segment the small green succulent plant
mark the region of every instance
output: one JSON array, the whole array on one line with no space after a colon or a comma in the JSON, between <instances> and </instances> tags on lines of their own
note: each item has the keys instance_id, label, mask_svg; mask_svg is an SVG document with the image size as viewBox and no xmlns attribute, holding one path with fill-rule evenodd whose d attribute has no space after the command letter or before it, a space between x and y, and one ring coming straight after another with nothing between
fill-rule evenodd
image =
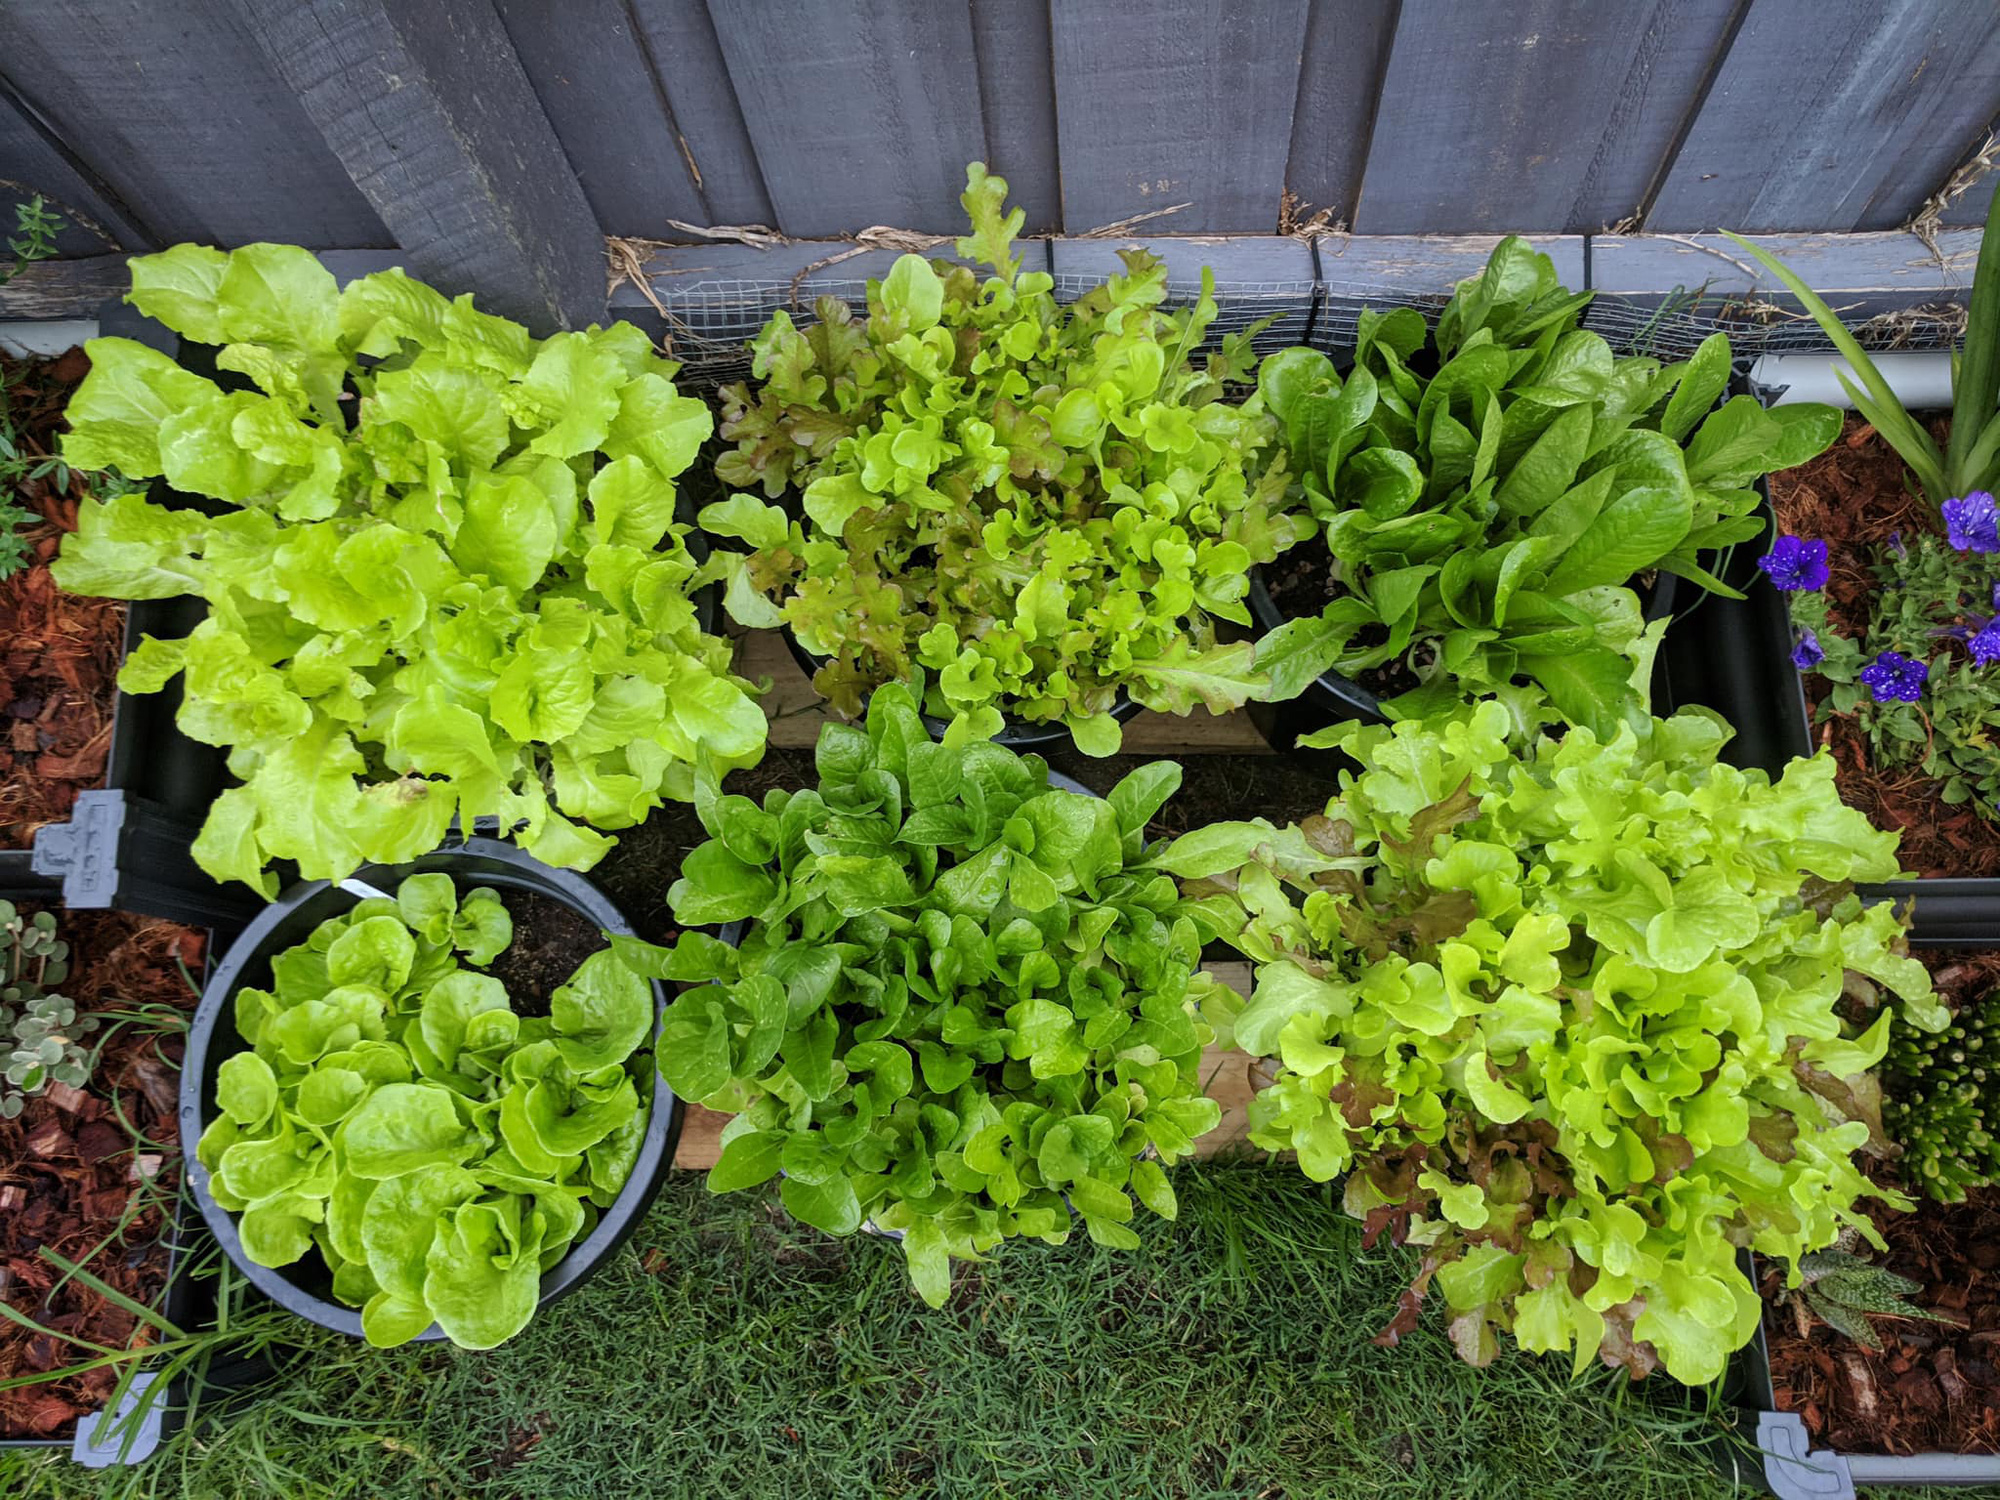
<instances>
[{"instance_id":1,"label":"small green succulent plant","mask_svg":"<svg viewBox=\"0 0 2000 1500\"><path fill-rule=\"evenodd\" d=\"M0 1072L0 1117L19 1117L28 1099L54 1081L78 1088L88 1081L91 1057L78 1036L97 1028L95 1017L80 1016L74 1002L52 988L68 977L68 945L57 936L56 920L50 913L22 914L14 904L0 899L0 1004L0 1046L5 1048L4 1068Z\"/></svg>"}]
</instances>

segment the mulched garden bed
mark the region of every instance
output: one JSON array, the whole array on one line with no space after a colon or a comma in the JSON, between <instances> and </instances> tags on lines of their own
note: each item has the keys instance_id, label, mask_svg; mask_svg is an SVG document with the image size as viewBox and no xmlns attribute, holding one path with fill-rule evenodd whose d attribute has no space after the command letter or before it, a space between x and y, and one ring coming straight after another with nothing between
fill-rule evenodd
<instances>
[{"instance_id":1,"label":"mulched garden bed","mask_svg":"<svg viewBox=\"0 0 2000 1500\"><path fill-rule=\"evenodd\" d=\"M1841 437L1827 452L1798 468L1771 477L1770 490L1779 532L1827 542L1829 623L1840 633L1856 640L1865 635L1871 604L1880 589L1871 566L1898 533L1906 537L1937 529L1926 501L1907 486L1904 463L1867 423L1850 414ZM1913 768L1879 770L1870 763L1866 735L1852 718L1842 717L1815 726L1815 736L1834 755L1841 797L1881 829L1901 831L1900 857L1904 868L1924 876L2000 876L2000 828L1967 804L1954 807L1943 802L1939 782ZM1806 675L1806 696L1815 713L1831 686L1815 673ZM1939 418L1928 425L1941 447L1949 432L1949 420Z\"/></svg>"},{"instance_id":2,"label":"mulched garden bed","mask_svg":"<svg viewBox=\"0 0 2000 1500\"><path fill-rule=\"evenodd\" d=\"M42 521L23 532L34 560L0 584L0 848L27 848L40 825L67 819L78 792L101 784L109 747L125 609L121 602L66 595L56 588L48 568L64 534L75 529L77 504L87 491L73 472L61 489L54 474L11 484L11 498ZM29 464L54 452L68 395L90 368L87 358L79 348L53 360L17 360L0 355L0 391L18 455Z\"/></svg>"},{"instance_id":3,"label":"mulched garden bed","mask_svg":"<svg viewBox=\"0 0 2000 1500\"><path fill-rule=\"evenodd\" d=\"M1802 1337L1789 1310L1776 1307L1783 1272L1772 1268L1764 1286L1771 1371L1778 1407L1799 1414L1817 1444L1838 1451L1887 1454L2000 1452L2000 1187L1973 1191L1963 1204L1943 1205L1915 1193L1917 1207L1908 1214L1877 1206L1869 1214L1889 1245L1885 1256L1862 1243L1854 1251L1923 1286L1909 1301L1952 1317L1953 1324L1884 1317L1873 1321L1885 1347L1875 1354L1819 1323ZM1932 970L1939 994L1955 1007L1986 995L2000 979L2000 952L1959 953L1942 951L1917 954ZM1893 1166L1877 1170L1879 1180L1894 1182Z\"/></svg>"},{"instance_id":4,"label":"mulched garden bed","mask_svg":"<svg viewBox=\"0 0 2000 1500\"><path fill-rule=\"evenodd\" d=\"M72 1091L56 1086L29 1100L18 1118L0 1120L0 1298L49 1329L110 1347L125 1347L148 1332L131 1316L79 1281L69 1280L37 1251L46 1246L142 1304L156 1304L166 1284L167 1234L179 1173L176 1103L182 1037L124 1025L110 1035L87 1088ZM199 974L205 936L191 928L117 912L66 913L59 933L71 946L71 974L60 988L86 1011L127 1010L151 1003L191 1014L197 998L185 975ZM116 1370L102 1369L75 1377L0 1392L0 1438L64 1438L82 1416L101 1409L119 1379ZM55 1369L89 1358L88 1351L0 1319L0 1380ZM102 1040L109 1023L90 1036Z\"/></svg>"}]
</instances>

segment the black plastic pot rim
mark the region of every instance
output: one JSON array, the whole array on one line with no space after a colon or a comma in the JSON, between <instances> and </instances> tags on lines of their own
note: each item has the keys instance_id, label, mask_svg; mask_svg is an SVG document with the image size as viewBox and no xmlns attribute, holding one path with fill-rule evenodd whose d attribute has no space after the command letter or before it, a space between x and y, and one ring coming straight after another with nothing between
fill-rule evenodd
<instances>
[{"instance_id":1,"label":"black plastic pot rim","mask_svg":"<svg viewBox=\"0 0 2000 1500\"><path fill-rule=\"evenodd\" d=\"M187 1182L206 1223L234 1266L253 1284L281 1306L315 1324L361 1339L360 1311L305 1291L281 1269L257 1265L244 1253L234 1216L215 1202L207 1168L196 1159L196 1148L208 1118L207 1077L212 1044L223 1035L234 1040L232 1000L254 964L275 956L274 934L281 922L310 903L338 890L339 911L350 909L373 889L388 894L409 874L440 869L469 885L495 885L559 900L611 935L631 935L633 930L607 896L577 873L546 866L509 843L478 837L448 845L399 867L364 866L343 882L315 881L294 885L249 924L212 971L188 1032L179 1099L181 1145ZM622 1245L642 1219L672 1161L682 1119L681 1105L654 1064L653 1092L645 1139L625 1186L593 1227L560 1262L543 1273L536 1314L580 1285ZM667 1002L662 984L651 980L655 1011L654 1048ZM434 1323L411 1342L436 1342L446 1337Z\"/></svg>"},{"instance_id":2,"label":"black plastic pot rim","mask_svg":"<svg viewBox=\"0 0 2000 1500\"><path fill-rule=\"evenodd\" d=\"M1033 752L1061 748L1072 743L1072 736L1068 728L1060 722L1032 723L1003 714L1003 729L993 742L1019 752ZM789 650L810 679L828 660L809 651L797 638L789 624L778 627ZM1135 716L1143 707L1121 688L1109 713L1121 724ZM920 716L933 738L942 738L950 722L920 709Z\"/></svg>"}]
</instances>

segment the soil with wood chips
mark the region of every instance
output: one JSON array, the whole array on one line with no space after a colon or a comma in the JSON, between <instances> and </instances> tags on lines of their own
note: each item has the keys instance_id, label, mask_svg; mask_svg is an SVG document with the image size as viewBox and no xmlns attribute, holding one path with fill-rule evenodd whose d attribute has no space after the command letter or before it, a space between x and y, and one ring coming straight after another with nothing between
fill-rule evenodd
<instances>
[{"instance_id":1,"label":"soil with wood chips","mask_svg":"<svg viewBox=\"0 0 2000 1500\"><path fill-rule=\"evenodd\" d=\"M1859 1242L1853 1252L1922 1285L1908 1300L1952 1320L1873 1319L1884 1348L1873 1353L1814 1319L1802 1335L1792 1309L1776 1305L1784 1284L1781 1270L1772 1267L1764 1285L1771 1371L1778 1408L1799 1414L1818 1445L1849 1454L2000 1453L2000 1187L1974 1190L1963 1204L1942 1205L1916 1192L1913 1212L1872 1205L1869 1214L1889 1246L1886 1256ZM2000 951L1923 952L1918 955L1932 970L1940 996L1955 1008L1985 996L2000 979ZM1885 1184L1896 1181L1892 1166L1873 1172Z\"/></svg>"},{"instance_id":2,"label":"soil with wood chips","mask_svg":"<svg viewBox=\"0 0 2000 1500\"><path fill-rule=\"evenodd\" d=\"M126 608L121 602L68 595L57 588L48 570L65 534L75 530L77 507L87 492L78 475L51 473L39 478L22 477L9 484L8 498L41 520L21 533L30 546L31 562L0 583L0 848L27 848L39 826L68 818L78 791L100 786L106 768ZM16 360L0 354L0 394L18 458L30 469L56 452L67 398L90 366L81 349L52 360Z\"/></svg>"},{"instance_id":3,"label":"soil with wood chips","mask_svg":"<svg viewBox=\"0 0 2000 1500\"><path fill-rule=\"evenodd\" d=\"M1824 454L1769 481L1779 532L1827 541L1830 578L1827 588L1830 624L1841 634L1858 640L1865 635L1873 599L1880 590L1872 568L1892 540L1938 529L1925 499L1911 488L1903 462L1869 424L1850 414L1841 438ZM1879 828L1902 832L1899 854L1904 869L1930 877L1984 877L2000 875L2000 827L1967 804L1952 806L1942 801L1940 783L1914 767L1878 768L1871 761L1867 736L1855 719L1844 716L1815 724L1814 735L1835 757L1840 795ZM1832 685L1809 672L1804 685L1815 714ZM1941 447L1949 433L1949 420L1937 419L1929 425Z\"/></svg>"},{"instance_id":4,"label":"soil with wood chips","mask_svg":"<svg viewBox=\"0 0 2000 1500\"><path fill-rule=\"evenodd\" d=\"M56 1084L27 1101L20 1117L0 1120L0 1299L47 1332L0 1319L0 1381L65 1368L92 1357L75 1339L117 1349L149 1340L141 1321L77 1278L69 1278L41 1251L55 1252L141 1305L157 1305L166 1286L172 1210L179 1179L177 1100L183 1031L104 1020L86 1041L103 1049L88 1084L80 1090ZM187 1016L198 999L186 976L200 976L205 936L190 928L115 911L62 914L60 934L71 946L71 972L60 988L86 1013L124 1012L148 1005ZM102 1408L118 1381L117 1371L102 1369L0 1392L0 1439L64 1439L73 1433L80 1418Z\"/></svg>"}]
</instances>

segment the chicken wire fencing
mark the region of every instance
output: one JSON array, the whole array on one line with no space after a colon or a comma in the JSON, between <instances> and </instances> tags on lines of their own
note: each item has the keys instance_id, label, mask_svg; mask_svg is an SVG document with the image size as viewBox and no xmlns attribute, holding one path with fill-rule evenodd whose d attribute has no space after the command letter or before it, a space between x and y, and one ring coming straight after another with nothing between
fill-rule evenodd
<instances>
[{"instance_id":1,"label":"chicken wire fencing","mask_svg":"<svg viewBox=\"0 0 2000 1500\"><path fill-rule=\"evenodd\" d=\"M658 306L621 307L683 364L683 381L702 390L750 377L751 357L747 344L777 310L785 310L801 328L817 322L816 303L823 296L843 301L865 317L867 279L816 275L798 279L656 278L651 287ZM1617 352L1671 360L1688 358L1711 333L1727 333L1736 354L1832 352L1832 345L1814 321L1797 307L1749 293L1700 290L1629 296L1599 292L1583 315L1581 326L1602 335ZM1450 297L1450 287L1393 287L1378 282L1289 280L1217 280L1212 294L1218 310L1198 353L1214 349L1225 335L1256 329L1251 348L1259 355L1302 343L1339 358L1353 350L1363 309L1417 308L1432 328ZM1967 313L1963 302L1945 300L1886 307L1879 295L1844 302L1835 294L1828 299L1863 348L1872 351L1950 351L1962 341ZM1097 275L1057 275L1054 292L1060 302L1076 301L1102 282ZM1191 307L1202 291L1198 279L1170 279L1165 307Z\"/></svg>"},{"instance_id":2,"label":"chicken wire fencing","mask_svg":"<svg viewBox=\"0 0 2000 1500\"><path fill-rule=\"evenodd\" d=\"M857 278L809 277L796 282L776 280L706 279L679 284L656 278L652 289L659 306L620 307L619 313L644 327L683 368L681 381L692 388L710 388L750 377L752 356L747 345L776 311L785 310L801 329L817 322L816 301L825 296L848 303L858 318L866 315L867 280ZM1216 349L1225 335L1247 331L1268 320L1251 342L1258 356L1310 340L1316 299L1315 283L1303 280L1287 282L1217 282L1212 293L1218 312L1196 353ZM1060 303L1074 302L1099 284L1099 277L1057 277L1054 293ZM1201 294L1200 282L1169 281L1164 305L1171 310L1192 306Z\"/></svg>"}]
</instances>

